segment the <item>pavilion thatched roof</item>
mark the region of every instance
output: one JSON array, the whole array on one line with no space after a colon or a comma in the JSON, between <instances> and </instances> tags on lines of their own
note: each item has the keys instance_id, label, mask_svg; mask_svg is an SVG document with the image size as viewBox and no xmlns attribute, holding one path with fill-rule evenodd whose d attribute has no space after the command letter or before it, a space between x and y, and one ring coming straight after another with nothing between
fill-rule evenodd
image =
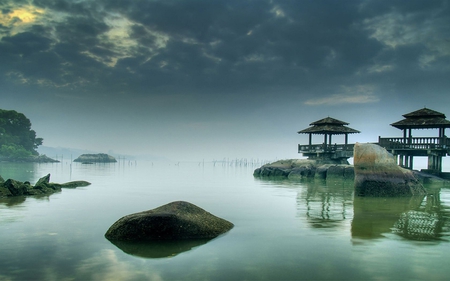
<instances>
[{"instance_id":1,"label":"pavilion thatched roof","mask_svg":"<svg viewBox=\"0 0 450 281\"><path fill-rule=\"evenodd\" d=\"M345 134L360 133L360 131L347 127L349 123L345 122L329 117L319 120L314 122L310 124L311 127L305 129L298 132L300 134L332 134L336 135L341 134Z\"/></svg>"},{"instance_id":2,"label":"pavilion thatched roof","mask_svg":"<svg viewBox=\"0 0 450 281\"><path fill-rule=\"evenodd\" d=\"M391 126L395 127L399 129L425 129L450 128L450 121L446 120L445 114L426 108L425 108L403 115L404 119L397 122L391 124Z\"/></svg>"}]
</instances>

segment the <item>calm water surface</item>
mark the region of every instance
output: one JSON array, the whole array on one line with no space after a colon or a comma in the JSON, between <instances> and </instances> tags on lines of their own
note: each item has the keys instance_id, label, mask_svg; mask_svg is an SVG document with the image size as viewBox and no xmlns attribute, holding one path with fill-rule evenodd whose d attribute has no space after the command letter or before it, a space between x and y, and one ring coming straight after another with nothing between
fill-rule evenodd
<instances>
[{"instance_id":1,"label":"calm water surface","mask_svg":"<svg viewBox=\"0 0 450 281\"><path fill-rule=\"evenodd\" d=\"M48 197L0 199L0 280L447 280L450 275L450 245L449 241L450 193L448 187L428 187L430 194L423 198L383 199L353 198L353 182L334 181L322 182L299 182L255 179L252 175L254 167L235 167L217 164L182 163L178 164L137 162L122 164L85 165L65 163L59 164L0 164L0 175L5 179L10 178L35 183L41 176L51 173L51 181L61 183L74 180L87 180L93 185L63 191ZM213 240L175 244L137 244L115 245L104 238L104 234L111 224L124 215L151 209L176 200L188 201L236 224L231 231Z\"/></svg>"}]
</instances>

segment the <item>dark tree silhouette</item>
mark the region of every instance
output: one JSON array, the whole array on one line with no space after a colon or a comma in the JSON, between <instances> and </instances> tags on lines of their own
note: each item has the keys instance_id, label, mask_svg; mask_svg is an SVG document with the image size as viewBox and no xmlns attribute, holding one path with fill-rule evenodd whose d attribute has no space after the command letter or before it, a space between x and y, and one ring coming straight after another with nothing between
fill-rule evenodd
<instances>
[{"instance_id":1,"label":"dark tree silhouette","mask_svg":"<svg viewBox=\"0 0 450 281\"><path fill-rule=\"evenodd\" d=\"M39 145L42 145L43 139L36 137L36 132L31 129L31 122L24 114L11 110L4 110L0 109L0 155L4 157L25 157L33 155L38 155L37 149Z\"/></svg>"}]
</instances>

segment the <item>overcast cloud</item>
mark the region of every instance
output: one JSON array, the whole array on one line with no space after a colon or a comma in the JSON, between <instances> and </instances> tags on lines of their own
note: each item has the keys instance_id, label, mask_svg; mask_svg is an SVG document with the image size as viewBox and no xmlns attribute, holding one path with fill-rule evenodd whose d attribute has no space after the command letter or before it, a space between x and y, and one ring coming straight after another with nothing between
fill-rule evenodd
<instances>
[{"instance_id":1,"label":"overcast cloud","mask_svg":"<svg viewBox=\"0 0 450 281\"><path fill-rule=\"evenodd\" d=\"M402 133L388 125L402 119L401 115L425 107L450 115L450 1L381 1L215 0L194 1L148 0L35 0L2 0L0 6L0 108L17 110L29 117L38 136L44 138L44 145L79 148L102 152L114 151L118 153L160 155L176 160L216 159L225 157L252 158L297 158L297 143L307 142L307 137L295 133L314 121L329 116L348 122L362 134L350 136L350 141L376 142L378 136L396 136Z\"/></svg>"}]
</instances>

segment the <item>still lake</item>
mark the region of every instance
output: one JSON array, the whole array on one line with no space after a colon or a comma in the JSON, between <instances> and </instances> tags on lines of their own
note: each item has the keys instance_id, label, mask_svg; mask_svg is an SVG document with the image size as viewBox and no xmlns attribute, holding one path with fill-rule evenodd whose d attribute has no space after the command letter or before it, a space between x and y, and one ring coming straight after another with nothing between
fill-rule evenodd
<instances>
[{"instance_id":1,"label":"still lake","mask_svg":"<svg viewBox=\"0 0 450 281\"><path fill-rule=\"evenodd\" d=\"M9 178L33 183L50 172L52 182L61 183L76 180L85 180L91 182L90 186L68 189L46 197L0 198L0 280L418 280L448 280L450 273L450 187L428 186L430 194L423 198L353 198L353 181L313 181L297 182L285 180L264 180L252 177L255 166L236 166L208 163L165 163L135 162L87 165L64 162L55 164L0 163L0 174L5 180ZM236 226L227 233L215 239L197 244L116 246L104 238L104 233L117 219L129 214L155 208L167 203L180 200L187 201L231 222Z\"/></svg>"}]
</instances>

